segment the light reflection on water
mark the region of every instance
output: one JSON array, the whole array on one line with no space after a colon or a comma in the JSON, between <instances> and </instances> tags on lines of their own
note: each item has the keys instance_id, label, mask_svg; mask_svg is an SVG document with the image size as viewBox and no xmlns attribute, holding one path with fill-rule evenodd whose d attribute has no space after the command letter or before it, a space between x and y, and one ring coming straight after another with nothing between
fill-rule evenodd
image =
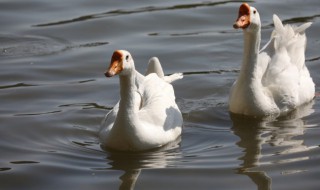
<instances>
[{"instance_id":1,"label":"light reflection on water","mask_svg":"<svg viewBox=\"0 0 320 190\"><path fill-rule=\"evenodd\" d=\"M262 165L270 165L275 164L279 165L293 162L297 162L309 159L309 156L294 156L298 153L306 152L310 149L316 147L309 147L305 145L303 140L295 139L298 137L303 135L305 130L304 122L302 118L311 114L315 111L312 108L315 102L312 102L303 106L289 115L276 121L266 122L268 121L250 120L245 120L236 116L232 116L233 122L233 126L232 130L235 135L239 136L240 140L236 144L241 148L243 148L244 155L239 158L243 162L237 170L239 174L246 175L257 185L258 189L272 189L272 178L267 174L269 173L258 168ZM295 170L295 173L302 172L305 170ZM288 173L293 170L279 172L283 173ZM277 156L277 159L272 158Z\"/></svg>"}]
</instances>

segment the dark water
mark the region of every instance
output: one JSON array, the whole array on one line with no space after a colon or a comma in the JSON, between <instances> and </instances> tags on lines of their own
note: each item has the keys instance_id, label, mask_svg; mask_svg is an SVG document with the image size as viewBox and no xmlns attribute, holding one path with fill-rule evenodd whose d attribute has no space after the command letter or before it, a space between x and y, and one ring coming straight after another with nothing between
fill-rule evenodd
<instances>
[{"instance_id":1,"label":"dark water","mask_svg":"<svg viewBox=\"0 0 320 190\"><path fill-rule=\"evenodd\" d=\"M320 164L320 98L316 97L314 101L287 117L272 121L257 121L240 118L231 118L227 110L227 99L229 90L238 73L242 52L242 33L231 28L241 2L235 1L198 1L194 0L176 1L121 1L31 0L27 1L9 0L0 0L0 104L0 189L30 189L35 190L78 189L189 189L284 189L319 189ZM158 56L163 65L166 73L185 72L185 78L174 84L178 104L184 116L184 127L181 141L164 149L136 154L106 151L101 150L97 135L100 123L105 114L118 100L119 93L118 78L106 79L103 75L114 49L127 49L134 55L137 70L145 72L147 60L152 56ZM262 20L262 44L268 40L272 29L272 14L275 13L287 23L298 24L311 20L314 25L307 31L308 41L306 56L307 65L316 84L316 91L319 92L320 74L320 42L319 38L320 24L320 0L298 0L286 1L265 0L250 2L259 10Z\"/></svg>"}]
</instances>

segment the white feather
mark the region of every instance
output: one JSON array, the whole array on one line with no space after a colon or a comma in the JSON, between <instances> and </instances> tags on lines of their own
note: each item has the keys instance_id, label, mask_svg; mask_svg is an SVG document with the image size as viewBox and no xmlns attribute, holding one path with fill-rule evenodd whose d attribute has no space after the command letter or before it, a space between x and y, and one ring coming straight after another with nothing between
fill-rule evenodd
<instances>
[{"instance_id":1,"label":"white feather","mask_svg":"<svg viewBox=\"0 0 320 190\"><path fill-rule=\"evenodd\" d=\"M251 27L251 25L260 26L259 14L251 14L253 23L251 23L248 29L244 29L244 35L247 36L244 49L245 53L239 77L231 89L229 103L229 109L232 113L253 116L283 115L303 104L307 103L313 99L315 94L315 86L307 68L305 65L305 58L306 38L305 31L312 23L306 23L298 27L290 25L283 25L281 21L277 15L273 15L273 19L275 28L268 43L259 51L249 49L256 44L260 44L260 37L261 27ZM251 10L256 9L251 6Z\"/></svg>"},{"instance_id":2,"label":"white feather","mask_svg":"<svg viewBox=\"0 0 320 190\"><path fill-rule=\"evenodd\" d=\"M175 140L180 136L182 129L182 115L175 101L175 96L173 88L165 79L160 62L157 58L152 58L149 62L148 70L146 76L142 75L133 68L126 77L129 78L133 78L130 84L121 81L123 78L120 79L120 89L129 92L121 94L121 99L106 116L102 123L99 135L101 143L105 147L118 150L127 151L139 151L151 149L163 146Z\"/></svg>"}]
</instances>

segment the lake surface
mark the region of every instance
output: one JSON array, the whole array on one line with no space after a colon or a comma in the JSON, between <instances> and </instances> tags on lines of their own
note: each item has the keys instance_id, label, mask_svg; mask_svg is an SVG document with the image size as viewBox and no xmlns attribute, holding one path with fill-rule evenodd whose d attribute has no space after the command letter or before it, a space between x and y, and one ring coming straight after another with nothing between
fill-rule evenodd
<instances>
[{"instance_id":1,"label":"lake surface","mask_svg":"<svg viewBox=\"0 0 320 190\"><path fill-rule=\"evenodd\" d=\"M230 116L227 109L229 89L237 77L241 62L243 41L242 32L231 28L238 14L239 1L206 1L188 0L182 1L128 0L124 1L34 0L25 1L13 0L0 0L0 125L0 189L13 190L39 190L74 189L78 190L149 189L182 189L186 190L223 189L233 190L266 189L287 190L320 189L320 96L315 97L314 101L298 110L290 116L272 121L258 121ZM103 74L109 63L112 54L115 49L125 49L130 51L134 57L137 70L144 73L149 57L158 56L166 73L185 72L185 78L174 83L177 102L184 115L184 127L181 139L170 146L155 151L139 153L128 153L102 150L99 145L98 132L103 117L119 99L119 80L117 76L107 80ZM267 41L273 28L271 16L275 13L286 23L297 24L312 20L313 24L307 31L308 42L306 56L306 62L319 94L320 74L320 0L294 0L288 1L262 0L249 2L259 10L262 21L262 45Z\"/></svg>"}]
</instances>

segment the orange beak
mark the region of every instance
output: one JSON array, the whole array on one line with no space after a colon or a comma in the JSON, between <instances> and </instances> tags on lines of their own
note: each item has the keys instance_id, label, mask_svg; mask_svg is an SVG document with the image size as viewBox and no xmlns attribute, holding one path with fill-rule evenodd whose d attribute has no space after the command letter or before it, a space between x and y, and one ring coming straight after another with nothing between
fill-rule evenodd
<instances>
[{"instance_id":1,"label":"orange beak","mask_svg":"<svg viewBox=\"0 0 320 190\"><path fill-rule=\"evenodd\" d=\"M244 3L240 6L239 11L238 17L236 21L233 25L234 28L236 29L240 28L244 29L247 28L250 24L250 6L246 3Z\"/></svg>"},{"instance_id":2,"label":"orange beak","mask_svg":"<svg viewBox=\"0 0 320 190\"><path fill-rule=\"evenodd\" d=\"M112 56L110 65L109 67L104 74L105 74L106 77L111 77L118 74L123 70L122 55L119 51L115 51Z\"/></svg>"}]
</instances>

